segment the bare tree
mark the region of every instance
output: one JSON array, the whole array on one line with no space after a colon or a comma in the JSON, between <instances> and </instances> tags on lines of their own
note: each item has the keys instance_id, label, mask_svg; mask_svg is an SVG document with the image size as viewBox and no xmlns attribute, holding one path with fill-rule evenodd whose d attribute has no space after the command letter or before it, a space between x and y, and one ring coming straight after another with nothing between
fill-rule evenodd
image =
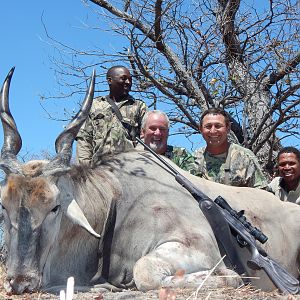
<instances>
[{"instance_id":1,"label":"bare tree","mask_svg":"<svg viewBox=\"0 0 300 300\"><path fill-rule=\"evenodd\" d=\"M55 60L57 73L64 76L75 75L83 79L91 66L110 64L126 60L131 67L135 77L135 89L140 92L143 99L148 99L147 103L166 110L172 122L180 125L179 132L188 135L197 133L200 113L208 107L219 106L230 112L233 120L233 138L254 151L267 169L271 169L274 155L281 144L282 139L292 136L299 140L300 95L299 64L300 60L299 41L299 0L242 1L238 0L212 0L208 1L174 0L169 1L157 0L87 0L82 2L88 5L92 2L91 8L101 19L106 18L112 32L119 34L124 43L117 53L105 53L96 49L92 51L79 51L56 42L58 48L72 55L71 63L66 63L60 55L60 60ZM89 56L92 62L84 65L79 59L84 56ZM81 80L72 86L72 91L81 85Z\"/></svg>"}]
</instances>

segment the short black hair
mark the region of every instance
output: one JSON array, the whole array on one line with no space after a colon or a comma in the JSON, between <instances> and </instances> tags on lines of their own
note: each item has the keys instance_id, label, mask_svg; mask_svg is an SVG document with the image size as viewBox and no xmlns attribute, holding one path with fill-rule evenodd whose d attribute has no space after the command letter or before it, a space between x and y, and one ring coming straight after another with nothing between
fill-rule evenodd
<instances>
[{"instance_id":1,"label":"short black hair","mask_svg":"<svg viewBox=\"0 0 300 300\"><path fill-rule=\"evenodd\" d=\"M300 151L295 147L291 146L287 146L287 147L282 148L279 152L277 156L277 159L279 159L279 156L284 153L294 153L296 156L299 162L300 162Z\"/></svg>"},{"instance_id":2,"label":"short black hair","mask_svg":"<svg viewBox=\"0 0 300 300\"><path fill-rule=\"evenodd\" d=\"M210 114L215 115L219 115L219 114L224 116L225 120L227 126L230 126L231 122L230 121L230 117L228 113L222 109L220 108L213 107L208 109L203 112L200 118L200 127L202 127L203 120L206 115Z\"/></svg>"},{"instance_id":3,"label":"short black hair","mask_svg":"<svg viewBox=\"0 0 300 300\"><path fill-rule=\"evenodd\" d=\"M108 69L107 73L106 74L106 78L109 79L107 78L112 77L116 69L127 69L128 71L128 68L122 65L118 65L114 66Z\"/></svg>"}]
</instances>

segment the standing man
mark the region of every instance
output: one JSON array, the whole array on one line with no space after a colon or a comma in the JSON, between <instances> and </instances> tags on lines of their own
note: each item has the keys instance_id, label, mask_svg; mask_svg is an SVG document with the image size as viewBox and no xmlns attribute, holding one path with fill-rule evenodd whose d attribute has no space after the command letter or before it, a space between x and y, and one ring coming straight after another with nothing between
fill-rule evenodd
<instances>
[{"instance_id":1,"label":"standing man","mask_svg":"<svg viewBox=\"0 0 300 300\"><path fill-rule=\"evenodd\" d=\"M285 147L278 152L277 161L279 177L275 177L269 185L268 184L267 190L273 193L283 201L287 201L295 203L300 205L300 152L297 148L293 147Z\"/></svg>"},{"instance_id":2,"label":"standing man","mask_svg":"<svg viewBox=\"0 0 300 300\"><path fill-rule=\"evenodd\" d=\"M258 161L254 153L250 150L228 141L228 135L230 131L230 120L229 116L224 110L217 108L210 108L203 113L200 120L200 131L206 143L206 147L195 151L194 155L197 168L195 172L198 176L220 183L233 186L247 187L264 188L267 186L267 181L261 169Z\"/></svg>"},{"instance_id":3,"label":"standing man","mask_svg":"<svg viewBox=\"0 0 300 300\"><path fill-rule=\"evenodd\" d=\"M173 161L177 165L184 170L189 171L191 170L194 163L194 159L192 155L184 148L179 147L175 147L167 144L169 134L169 130L170 124L168 116L164 112L157 110L153 110L146 113L142 121L141 137L144 141L145 144L149 146L152 150L158 154L163 155Z\"/></svg>"},{"instance_id":4,"label":"standing man","mask_svg":"<svg viewBox=\"0 0 300 300\"><path fill-rule=\"evenodd\" d=\"M136 100L129 94L132 83L132 78L128 69L123 66L113 66L107 72L106 76L109 87L109 95L95 98L88 117L85 123L80 130L77 136L77 146L76 153L77 161L84 163L95 164L102 155L117 153L131 149L135 147L134 140L135 136L139 136L142 119L147 109L146 105L143 101ZM113 101L118 108L122 116L123 121L129 130L125 130L121 122L118 118L113 107L108 102Z\"/></svg>"}]
</instances>

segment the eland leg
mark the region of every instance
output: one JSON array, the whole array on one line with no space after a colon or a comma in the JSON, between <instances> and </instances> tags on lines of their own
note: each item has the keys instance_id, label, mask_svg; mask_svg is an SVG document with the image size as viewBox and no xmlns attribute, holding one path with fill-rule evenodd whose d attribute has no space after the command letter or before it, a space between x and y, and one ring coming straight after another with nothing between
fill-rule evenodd
<instances>
[{"instance_id":1,"label":"eland leg","mask_svg":"<svg viewBox=\"0 0 300 300\"><path fill-rule=\"evenodd\" d=\"M168 242L163 244L147 255L138 260L134 267L133 273L135 283L138 289L142 291L157 289L161 287L186 288L196 288L202 284L215 288L219 287L230 286L237 287L243 284L241 279L237 273L227 268L222 261L212 273L211 271L216 265L220 259L220 254L212 249L210 254L205 254L197 249L186 246L178 242Z\"/></svg>"}]
</instances>

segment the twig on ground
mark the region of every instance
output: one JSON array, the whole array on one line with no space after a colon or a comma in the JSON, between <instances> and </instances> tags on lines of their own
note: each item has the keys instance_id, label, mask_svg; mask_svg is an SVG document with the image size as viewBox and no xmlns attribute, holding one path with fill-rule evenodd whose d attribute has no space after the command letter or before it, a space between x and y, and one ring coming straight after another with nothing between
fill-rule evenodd
<instances>
[{"instance_id":1,"label":"twig on ground","mask_svg":"<svg viewBox=\"0 0 300 300\"><path fill-rule=\"evenodd\" d=\"M191 296L186 299L186 300L190 299L193 295L195 296L194 299L197 299L198 294L200 290L204 284L214 271L217 267L224 259L226 255L224 255L218 262L210 271L202 282L198 287L196 291L197 292L194 292Z\"/></svg>"}]
</instances>

